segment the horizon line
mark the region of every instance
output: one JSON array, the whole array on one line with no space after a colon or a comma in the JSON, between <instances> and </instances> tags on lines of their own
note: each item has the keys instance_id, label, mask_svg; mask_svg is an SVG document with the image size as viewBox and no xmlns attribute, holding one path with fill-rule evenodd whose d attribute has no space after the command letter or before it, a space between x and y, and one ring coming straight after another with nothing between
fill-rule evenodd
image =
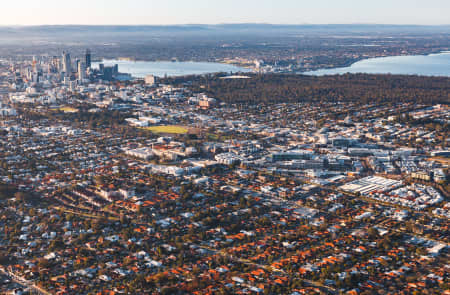
<instances>
[{"instance_id":1,"label":"horizon line","mask_svg":"<svg viewBox=\"0 0 450 295\"><path fill-rule=\"evenodd\" d=\"M450 26L450 23L446 24L428 24L406 23L402 24L382 23L276 23L254 22L230 22L228 23L183 23L161 24L93 24L78 24L74 23L62 24L0 24L0 27L23 27L58 26L84 26L88 27L103 26L135 26L139 27L154 26L162 27L173 26L210 26L233 25L261 25L284 26L329 26L352 25L383 26L418 26L429 27Z\"/></svg>"}]
</instances>

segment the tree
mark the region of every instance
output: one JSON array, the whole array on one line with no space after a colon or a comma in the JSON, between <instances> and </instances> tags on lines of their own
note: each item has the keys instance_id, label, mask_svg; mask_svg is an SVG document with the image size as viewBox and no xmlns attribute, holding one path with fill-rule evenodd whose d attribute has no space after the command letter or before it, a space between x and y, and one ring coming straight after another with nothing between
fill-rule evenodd
<instances>
[{"instance_id":1,"label":"tree","mask_svg":"<svg viewBox=\"0 0 450 295\"><path fill-rule=\"evenodd\" d=\"M373 227L368 229L368 234L370 239L377 239L379 237L379 233L377 229Z\"/></svg>"},{"instance_id":2,"label":"tree","mask_svg":"<svg viewBox=\"0 0 450 295\"><path fill-rule=\"evenodd\" d=\"M19 192L21 191L17 192L14 195L14 197L17 199L15 200L21 201L25 201L26 198L26 194L23 192Z\"/></svg>"}]
</instances>

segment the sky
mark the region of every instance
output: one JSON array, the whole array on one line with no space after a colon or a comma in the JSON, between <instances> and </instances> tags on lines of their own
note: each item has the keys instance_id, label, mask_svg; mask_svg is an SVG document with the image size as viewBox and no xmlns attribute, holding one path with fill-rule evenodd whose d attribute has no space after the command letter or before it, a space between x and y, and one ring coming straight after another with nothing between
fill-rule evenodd
<instances>
[{"instance_id":1,"label":"sky","mask_svg":"<svg viewBox=\"0 0 450 295\"><path fill-rule=\"evenodd\" d=\"M73 0L2 0L0 6L0 25L58 25L67 24L106 25L183 24L263 23L284 24L347 24L356 23L379 24L410 24L433 25L450 24L450 0Z\"/></svg>"}]
</instances>

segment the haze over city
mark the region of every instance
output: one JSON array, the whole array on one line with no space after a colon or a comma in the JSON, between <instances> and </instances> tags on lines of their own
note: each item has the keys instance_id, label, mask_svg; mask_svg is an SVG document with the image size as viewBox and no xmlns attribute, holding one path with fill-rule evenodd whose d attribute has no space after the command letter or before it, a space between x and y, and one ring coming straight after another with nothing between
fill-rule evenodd
<instances>
[{"instance_id":1,"label":"haze over city","mask_svg":"<svg viewBox=\"0 0 450 295\"><path fill-rule=\"evenodd\" d=\"M450 2L445 0L381 0L377 1L365 0L318 0L314 1L304 0L237 0L221 1L199 0L167 0L163 1L151 0L130 0L126 1L118 0L81 0L73 2L54 0L18 0L14 1L2 1L0 13L0 25L56 25L75 24L96 25L109 24L107 25L184 24L254 23L299 24L344 24L355 23L440 25L449 24Z\"/></svg>"}]
</instances>

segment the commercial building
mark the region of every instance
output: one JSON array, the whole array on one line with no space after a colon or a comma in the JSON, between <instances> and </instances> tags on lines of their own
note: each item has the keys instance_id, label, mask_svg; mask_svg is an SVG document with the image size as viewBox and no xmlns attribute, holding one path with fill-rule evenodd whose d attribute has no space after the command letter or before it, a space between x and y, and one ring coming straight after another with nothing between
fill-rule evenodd
<instances>
[{"instance_id":1,"label":"commercial building","mask_svg":"<svg viewBox=\"0 0 450 295\"><path fill-rule=\"evenodd\" d=\"M85 63L80 61L79 63L78 61L78 79L81 81L85 79L86 70L85 65Z\"/></svg>"},{"instance_id":2,"label":"commercial building","mask_svg":"<svg viewBox=\"0 0 450 295\"><path fill-rule=\"evenodd\" d=\"M86 51L85 58L85 62L86 68L91 68L91 52L88 48Z\"/></svg>"},{"instance_id":3,"label":"commercial building","mask_svg":"<svg viewBox=\"0 0 450 295\"><path fill-rule=\"evenodd\" d=\"M156 77L153 75L147 75L145 78L145 84L149 86L152 86L156 84Z\"/></svg>"},{"instance_id":4,"label":"commercial building","mask_svg":"<svg viewBox=\"0 0 450 295\"><path fill-rule=\"evenodd\" d=\"M71 72L72 74L71 61L70 54L67 52L63 52L62 59L62 70L65 74L66 76L70 76Z\"/></svg>"}]
</instances>

